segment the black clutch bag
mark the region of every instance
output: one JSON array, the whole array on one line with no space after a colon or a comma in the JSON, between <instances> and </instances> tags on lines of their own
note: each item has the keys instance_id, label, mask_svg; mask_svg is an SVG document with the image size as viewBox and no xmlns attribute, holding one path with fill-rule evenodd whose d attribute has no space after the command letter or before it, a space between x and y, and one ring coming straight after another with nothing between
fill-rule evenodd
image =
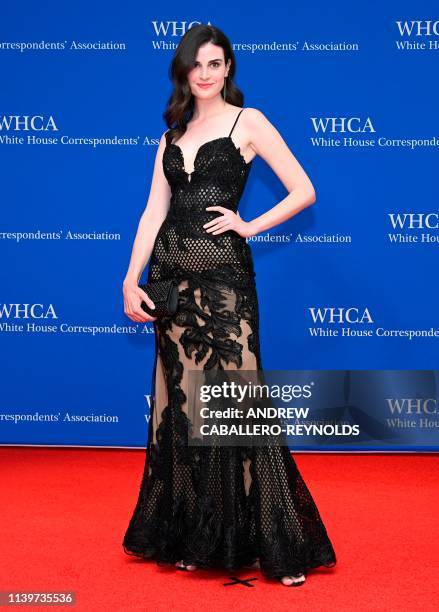
<instances>
[{"instance_id":1,"label":"black clutch bag","mask_svg":"<svg viewBox=\"0 0 439 612\"><path fill-rule=\"evenodd\" d=\"M165 280L155 281L138 286L148 295L155 305L154 309L149 308L143 300L141 303L142 309L148 314L154 317L170 316L176 312L178 303L178 282L174 279L167 279Z\"/></svg>"}]
</instances>

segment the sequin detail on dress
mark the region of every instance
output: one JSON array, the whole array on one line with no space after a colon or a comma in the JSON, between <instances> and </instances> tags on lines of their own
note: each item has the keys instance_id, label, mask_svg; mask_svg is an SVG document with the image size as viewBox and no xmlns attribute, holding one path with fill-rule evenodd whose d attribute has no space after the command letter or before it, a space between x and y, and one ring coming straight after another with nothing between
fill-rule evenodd
<instances>
[{"instance_id":1,"label":"sequin detail on dress","mask_svg":"<svg viewBox=\"0 0 439 612\"><path fill-rule=\"evenodd\" d=\"M175 315L155 320L155 361L152 379L152 401L146 459L137 502L123 540L124 552L161 563L174 563L180 560L205 568L223 568L230 571L249 565L259 558L262 573L269 578L300 573L310 568L336 564L335 553L315 503L287 447L189 447L186 440L189 424L186 393L188 370L217 368L224 369L262 370L259 333L259 312L252 253L246 240L233 231L212 235L202 225L219 215L217 211L205 211L207 206L220 205L236 212L252 165L246 161L230 136L243 109L240 110L228 135L201 144L195 156L193 173L187 174L182 148L168 140L163 155L163 169L172 191L169 212L156 237L149 268L148 281L175 277L179 282L179 305Z\"/></svg>"}]
</instances>

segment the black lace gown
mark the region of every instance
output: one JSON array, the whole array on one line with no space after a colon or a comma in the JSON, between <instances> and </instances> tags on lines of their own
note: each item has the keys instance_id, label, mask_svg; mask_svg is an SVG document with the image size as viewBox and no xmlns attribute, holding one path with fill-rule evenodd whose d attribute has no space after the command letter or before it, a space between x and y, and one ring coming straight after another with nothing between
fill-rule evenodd
<instances>
[{"instance_id":1,"label":"black lace gown","mask_svg":"<svg viewBox=\"0 0 439 612\"><path fill-rule=\"evenodd\" d=\"M155 560L159 564L183 561L204 568L223 568L230 571L249 565L259 559L262 574L270 578L299 573L318 566L332 567L336 562L335 552L311 494L301 476L287 446L198 448L188 445L187 382L188 371L207 368L262 370L259 337L259 313L252 253L246 240L231 230L212 236L202 226L219 215L217 211L205 211L206 206L221 205L236 212L253 162L246 161L230 136L243 109L240 109L229 135L203 143L197 153L192 174L186 172L182 150L168 139L163 156L163 169L172 191L169 212L157 235L150 262L148 281L175 277L179 282L179 310L172 316L154 320L156 353L152 384L152 404L145 466L137 502L123 540L123 549L128 554Z\"/></svg>"}]
</instances>

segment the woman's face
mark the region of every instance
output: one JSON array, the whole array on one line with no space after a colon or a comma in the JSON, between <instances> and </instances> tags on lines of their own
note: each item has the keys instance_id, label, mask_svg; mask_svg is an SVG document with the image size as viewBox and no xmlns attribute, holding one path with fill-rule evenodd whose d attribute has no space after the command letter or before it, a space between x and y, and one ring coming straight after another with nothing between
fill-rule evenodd
<instances>
[{"instance_id":1,"label":"woman's face","mask_svg":"<svg viewBox=\"0 0 439 612\"><path fill-rule=\"evenodd\" d=\"M209 98L214 97L220 93L224 85L224 79L228 74L230 63L230 59L227 65L225 64L223 48L215 45L210 42L199 47L193 69L188 72L187 77L190 88L193 95L200 98Z\"/></svg>"}]
</instances>

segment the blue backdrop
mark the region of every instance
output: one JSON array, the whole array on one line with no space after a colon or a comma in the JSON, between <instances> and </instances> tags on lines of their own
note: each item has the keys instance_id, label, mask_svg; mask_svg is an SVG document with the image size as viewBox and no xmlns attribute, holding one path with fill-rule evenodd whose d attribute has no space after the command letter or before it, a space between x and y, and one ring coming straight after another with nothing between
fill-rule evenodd
<instances>
[{"instance_id":1,"label":"blue backdrop","mask_svg":"<svg viewBox=\"0 0 439 612\"><path fill-rule=\"evenodd\" d=\"M439 449L436 411L439 292L437 288L438 246L437 167L439 138L437 104L438 91L439 17L436 2L374 2L358 5L347 0L308 2L173 2L157 7L139 0L62 3L3 2L0 50L2 90L0 114L1 194L1 261L0 332L2 366L0 418L1 444L24 444L132 447L146 445L154 347L153 324L136 324L123 314L122 285L139 219L146 203L158 141L166 126L161 116L172 87L167 73L176 44L189 26L202 22L220 26L233 42L237 64L236 82L245 94L244 106L259 108L278 129L314 183L317 203L291 220L251 239L260 302L262 359L266 370L375 370L369 403L362 395L362 415L370 417L361 440L347 439L340 445L347 450L381 448L385 450ZM256 157L239 211L247 221L277 204L287 193L265 161ZM318 438L290 445L294 449L339 449L341 440ZM389 397L398 402L402 425L390 420ZM401 370L420 370L419 376L401 377ZM346 406L352 401L344 386Z\"/></svg>"}]
</instances>

